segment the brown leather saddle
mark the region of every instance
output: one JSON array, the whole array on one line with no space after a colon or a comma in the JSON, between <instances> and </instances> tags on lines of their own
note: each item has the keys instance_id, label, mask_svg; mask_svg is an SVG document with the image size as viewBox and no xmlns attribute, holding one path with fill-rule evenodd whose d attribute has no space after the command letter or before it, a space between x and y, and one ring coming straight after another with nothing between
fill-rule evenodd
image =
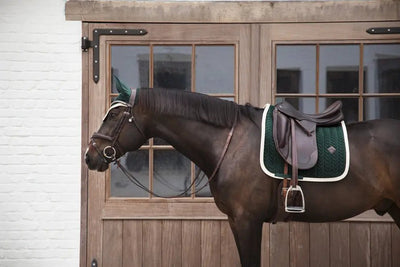
<instances>
[{"instance_id":1,"label":"brown leather saddle","mask_svg":"<svg viewBox=\"0 0 400 267\"><path fill-rule=\"evenodd\" d=\"M303 193L298 183L298 169L310 169L316 165L318 158L318 151L316 137L316 130L317 126L331 126L338 125L343 120L342 105L341 101L336 101L323 112L318 114L305 114L295 109L292 105L287 102L283 102L276 105L273 114L273 137L276 149L286 163L292 166L292 176L289 189L285 193L285 210L288 212L305 212L305 206ZM289 193L300 193L302 200L300 205L287 205L288 197Z\"/></svg>"}]
</instances>

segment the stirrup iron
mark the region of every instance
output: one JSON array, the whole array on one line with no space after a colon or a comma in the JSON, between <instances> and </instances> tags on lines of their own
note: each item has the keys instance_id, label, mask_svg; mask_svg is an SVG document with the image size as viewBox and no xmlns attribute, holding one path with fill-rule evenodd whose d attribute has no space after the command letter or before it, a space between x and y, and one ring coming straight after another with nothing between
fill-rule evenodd
<instances>
[{"instance_id":1,"label":"stirrup iron","mask_svg":"<svg viewBox=\"0 0 400 267\"><path fill-rule=\"evenodd\" d=\"M298 185L293 186L291 185L288 189L286 193L285 202L285 212L290 213L304 213L305 211L305 201L303 192L300 186ZM298 199L299 194L301 197L301 203L300 205L296 205L296 200L298 200ZM288 199L291 198L290 202L293 202L288 204Z\"/></svg>"}]
</instances>

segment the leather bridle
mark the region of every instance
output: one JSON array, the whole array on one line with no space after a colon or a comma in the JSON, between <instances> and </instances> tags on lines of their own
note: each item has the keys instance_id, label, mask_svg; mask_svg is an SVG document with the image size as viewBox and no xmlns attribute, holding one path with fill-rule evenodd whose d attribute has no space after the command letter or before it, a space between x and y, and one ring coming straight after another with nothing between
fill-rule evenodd
<instances>
[{"instance_id":1,"label":"leather bridle","mask_svg":"<svg viewBox=\"0 0 400 267\"><path fill-rule=\"evenodd\" d=\"M135 100L136 90L132 90L133 97L131 97L129 103L127 103L120 101L116 101L110 108L103 120L104 121L111 110L118 107L123 107L124 109L123 113L111 135L106 135L98 132L94 132L91 138L92 145L103 160L104 163L108 164L117 160L117 151L121 157L125 153L118 141L119 137L126 122L133 123L136 128L141 135L146 139L144 132L138 124L132 112L133 106ZM103 150L100 149L94 139L101 139L112 142L109 145L105 146Z\"/></svg>"},{"instance_id":2,"label":"leather bridle","mask_svg":"<svg viewBox=\"0 0 400 267\"><path fill-rule=\"evenodd\" d=\"M115 162L127 177L132 182L144 190L158 197L169 198L173 198L182 196L191 189L195 182L198 180L199 176L197 176L189 187L182 193L178 195L170 197L164 197L155 193L143 185L130 173L120 163L117 157L117 151L121 157L125 152L121 147L118 140L123 128L127 121L134 124L138 131L146 140L148 139L141 128L138 124L132 112L133 106L135 102L136 90L132 90L132 92L129 103L118 101L112 105L103 120L104 121L111 110L118 107L124 107L123 115L118 122L118 123L114 130L112 135L106 135L98 132L94 132L91 138L92 145L103 160L103 162L107 164ZM218 161L212 173L205 184L194 192L191 192L194 194L200 191L210 183L215 177L228 150L238 120L239 110L237 110L233 124L226 139L226 141ZM96 145L95 139L101 139L112 142L111 144L104 147L103 151Z\"/></svg>"}]
</instances>

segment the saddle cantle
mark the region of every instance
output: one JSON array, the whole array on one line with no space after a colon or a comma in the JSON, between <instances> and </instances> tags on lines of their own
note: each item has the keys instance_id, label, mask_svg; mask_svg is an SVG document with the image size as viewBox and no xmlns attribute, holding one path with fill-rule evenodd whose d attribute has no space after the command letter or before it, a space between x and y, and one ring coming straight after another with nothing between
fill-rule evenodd
<instances>
[{"instance_id":1,"label":"saddle cantle","mask_svg":"<svg viewBox=\"0 0 400 267\"><path fill-rule=\"evenodd\" d=\"M306 114L297 110L286 101L275 106L273 113L273 137L276 149L286 163L292 166L292 176L290 180L290 187L287 189L287 179L284 179L283 186L283 193L285 200L285 211L291 213L301 213L305 211L305 203L303 191L298 184L298 169L310 169L316 165L318 158L318 150L316 138L316 132L317 126L330 126L338 124L343 120L343 116L341 108L343 103L336 101L323 112L319 114Z\"/></svg>"},{"instance_id":2,"label":"saddle cantle","mask_svg":"<svg viewBox=\"0 0 400 267\"><path fill-rule=\"evenodd\" d=\"M295 109L292 105L287 102L283 102L276 105L273 114L273 136L276 148L279 153L288 164L293 165L292 158L292 140L291 121L293 121L296 144L295 144L297 152L297 167L300 169L309 169L316 165L318 158L318 152L316 138L316 126L330 126L339 124L343 120L342 105L341 101L336 101L323 112L318 114L305 114Z\"/></svg>"}]
</instances>

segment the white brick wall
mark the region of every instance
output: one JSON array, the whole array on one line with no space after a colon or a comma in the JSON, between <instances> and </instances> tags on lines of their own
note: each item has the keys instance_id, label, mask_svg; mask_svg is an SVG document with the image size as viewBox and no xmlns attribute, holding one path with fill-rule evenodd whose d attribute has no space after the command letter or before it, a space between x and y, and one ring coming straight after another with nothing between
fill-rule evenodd
<instances>
[{"instance_id":1,"label":"white brick wall","mask_svg":"<svg viewBox=\"0 0 400 267\"><path fill-rule=\"evenodd\" d=\"M80 188L81 66L80 38L81 34L81 22L65 21L64 10L65 0L0 0L0 267L19 266L78 266L79 260Z\"/></svg>"}]
</instances>

